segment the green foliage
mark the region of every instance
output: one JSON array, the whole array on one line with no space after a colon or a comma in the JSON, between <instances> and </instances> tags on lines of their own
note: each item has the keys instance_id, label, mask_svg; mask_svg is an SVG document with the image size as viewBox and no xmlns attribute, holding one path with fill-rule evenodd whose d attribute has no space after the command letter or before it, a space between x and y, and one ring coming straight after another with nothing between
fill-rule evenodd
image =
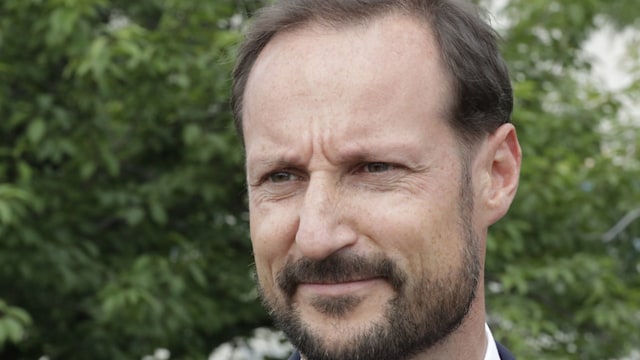
<instances>
[{"instance_id":1,"label":"green foliage","mask_svg":"<svg viewBox=\"0 0 640 360\"><path fill-rule=\"evenodd\" d=\"M31 324L31 318L27 312L21 308L10 306L4 301L0 300L0 350L7 343L17 343L23 340L25 333L25 328Z\"/></svg>"},{"instance_id":2,"label":"green foliage","mask_svg":"<svg viewBox=\"0 0 640 360\"><path fill-rule=\"evenodd\" d=\"M630 98L640 99L638 88L617 92L609 91L585 78L591 62L583 50L586 40L599 24L608 23L621 27L635 25L630 20L640 17L640 9L624 1L536 1L512 0L504 11L510 23L506 30L504 51L513 73L516 102L514 117L521 141L524 159L519 193L507 218L493 228L489 239L487 260L488 304L496 335L522 358L569 359L603 359L624 357L640 343L640 336L637 331L640 322L640 224L632 223L614 239L607 241L602 236L628 213L640 207L639 120L623 121L622 102ZM626 16L614 16L624 7Z\"/></svg>"},{"instance_id":3,"label":"green foliage","mask_svg":"<svg viewBox=\"0 0 640 360\"><path fill-rule=\"evenodd\" d=\"M269 322L257 301L251 278L251 252L247 234L241 152L235 136L228 106L229 75L233 62L233 46L240 37L230 18L242 11L234 1L171 0L138 2L99 0L3 0L0 4L0 237L0 346L0 358L34 359L47 354L51 359L82 358L139 358L159 347L169 348L175 358L200 358L220 342Z\"/></svg>"},{"instance_id":4,"label":"green foliage","mask_svg":"<svg viewBox=\"0 0 640 360\"><path fill-rule=\"evenodd\" d=\"M150 0L2 0L0 12L0 359L34 359L46 354L52 359L140 358L160 347L169 349L174 359L204 358L217 344L270 323L257 301L251 277L251 253L247 230L242 151L234 134L228 101L234 47L239 39L238 15L253 11L258 4L250 1ZM504 50L512 71L517 102L514 117L523 147L524 159L520 192L508 217L491 229L487 254L488 307L495 335L523 359L603 359L624 357L639 342L640 286L640 221L633 222L611 239L602 236L627 214L640 207L639 121L621 112L623 102L638 104L640 81L614 93L584 79L591 62L582 50L590 34L602 23L620 28L637 27L640 11L633 0L512 0L505 10ZM629 52L629 77L640 80L638 43Z\"/></svg>"}]
</instances>

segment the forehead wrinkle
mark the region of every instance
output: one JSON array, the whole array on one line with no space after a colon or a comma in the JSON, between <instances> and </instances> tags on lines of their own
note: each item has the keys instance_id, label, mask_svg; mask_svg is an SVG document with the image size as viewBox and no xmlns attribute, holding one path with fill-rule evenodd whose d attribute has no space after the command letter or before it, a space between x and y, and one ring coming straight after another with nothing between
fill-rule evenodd
<instances>
[{"instance_id":1,"label":"forehead wrinkle","mask_svg":"<svg viewBox=\"0 0 640 360\"><path fill-rule=\"evenodd\" d=\"M247 151L247 165L271 168L293 167L291 166L298 167L305 163L304 152L284 147L280 148L271 148L265 151ZM271 142L277 146L283 143L275 142Z\"/></svg>"},{"instance_id":2,"label":"forehead wrinkle","mask_svg":"<svg viewBox=\"0 0 640 360\"><path fill-rule=\"evenodd\" d=\"M246 90L251 93L261 88L261 97L247 96L246 109L250 109L245 125L255 119L263 119L261 129L270 133L270 140L259 146L269 152L272 147L284 149L294 143L298 147L291 150L306 154L304 160L311 161L312 155L323 154L330 162L340 162L342 157L356 159L372 155L353 150L341 150L359 138L377 141L385 137L384 132L378 131L383 124L401 124L405 121L406 107L421 103L434 103L439 111L435 113L424 106L424 113L410 115L419 117L444 119L445 110L450 88L450 84L443 70L432 34L422 26L413 31L400 33L395 41L388 47L383 43L370 42L367 48L360 48L355 38L371 38L387 28L379 28L394 19L387 18L377 20L359 29L350 28L344 38L350 44L341 43L338 54L333 53L334 49L327 46L317 47L316 40L324 45L325 35L333 42L338 32L327 28L323 33L304 27L277 35L263 52L257 62ZM406 70L417 67L429 77L418 80L415 75L406 80L413 85L401 86L398 82L408 76ZM354 116L361 119L367 118L370 125L362 128L362 121L354 128L345 116ZM272 127L264 122L265 117L284 121L286 127ZM397 65L391 67L392 73L384 73L375 65L380 63L389 63ZM393 102L393 99L400 99L398 108L380 107L383 103ZM388 60L378 62L372 54L377 54ZM306 65L300 66L295 60L306 59ZM345 63L344 58L353 59L353 63ZM309 113L305 112L310 106L315 112ZM350 81L333 81L336 77ZM357 155L347 155L349 151ZM295 63L295 67L286 66ZM362 147L371 145L362 143Z\"/></svg>"}]
</instances>

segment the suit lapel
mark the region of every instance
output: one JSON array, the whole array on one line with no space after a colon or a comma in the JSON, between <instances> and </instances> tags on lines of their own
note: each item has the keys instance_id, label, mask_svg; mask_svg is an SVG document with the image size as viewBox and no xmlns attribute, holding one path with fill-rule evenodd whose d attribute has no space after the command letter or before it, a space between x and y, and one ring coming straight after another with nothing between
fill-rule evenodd
<instances>
[{"instance_id":1,"label":"suit lapel","mask_svg":"<svg viewBox=\"0 0 640 360\"><path fill-rule=\"evenodd\" d=\"M501 360L515 360L515 357L502 345L498 342L496 340L496 343L499 355Z\"/></svg>"}]
</instances>

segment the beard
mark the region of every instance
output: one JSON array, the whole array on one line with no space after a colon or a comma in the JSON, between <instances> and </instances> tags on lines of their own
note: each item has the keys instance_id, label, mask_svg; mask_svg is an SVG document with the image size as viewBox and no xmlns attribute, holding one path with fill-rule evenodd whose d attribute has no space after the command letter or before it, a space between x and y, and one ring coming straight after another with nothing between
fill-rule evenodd
<instances>
[{"instance_id":1,"label":"beard","mask_svg":"<svg viewBox=\"0 0 640 360\"><path fill-rule=\"evenodd\" d=\"M468 171L464 171L460 194L458 223L452 225L458 227L458 234L464 241L460 265L444 276L436 278L426 273L408 275L394 261L383 254L366 257L348 253L338 252L320 260L301 259L295 262L287 262L275 279L278 287L284 297L284 301L275 296L268 297L263 289L259 288L262 300L277 325L287 336L294 346L309 360L329 360L408 359L436 345L456 330L463 323L475 298L480 277L481 265L479 241L472 227L473 204L471 190L471 181ZM338 343L328 343L324 335L314 331L303 320L299 309L293 301L297 286L302 283L341 282L367 278L380 278L386 280L394 291L394 295L385 305L381 316L364 327L353 329L350 335ZM311 300L311 306L328 318L338 321L357 306L362 299L355 296L319 297Z\"/></svg>"}]
</instances>

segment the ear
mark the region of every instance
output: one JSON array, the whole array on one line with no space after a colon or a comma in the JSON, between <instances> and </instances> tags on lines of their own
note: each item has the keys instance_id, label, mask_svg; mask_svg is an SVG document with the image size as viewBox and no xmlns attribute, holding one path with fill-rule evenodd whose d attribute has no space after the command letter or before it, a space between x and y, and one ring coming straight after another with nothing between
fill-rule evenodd
<instances>
[{"instance_id":1,"label":"ear","mask_svg":"<svg viewBox=\"0 0 640 360\"><path fill-rule=\"evenodd\" d=\"M521 162L521 150L516 133L515 127L508 123L501 126L484 141L480 155L477 159L479 167L478 171L482 172L480 179L484 179L481 183L480 200L484 207L483 216L486 227L496 222L506 214L515 196L518 185Z\"/></svg>"}]
</instances>

